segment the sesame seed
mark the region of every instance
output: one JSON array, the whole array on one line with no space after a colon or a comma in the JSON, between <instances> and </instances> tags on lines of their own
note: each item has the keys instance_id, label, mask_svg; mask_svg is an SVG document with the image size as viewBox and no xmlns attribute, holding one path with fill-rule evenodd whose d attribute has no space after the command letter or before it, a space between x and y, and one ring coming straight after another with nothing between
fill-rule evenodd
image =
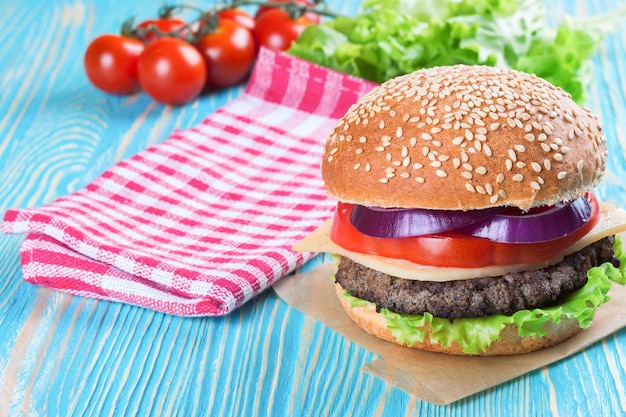
<instances>
[{"instance_id":1,"label":"sesame seed","mask_svg":"<svg viewBox=\"0 0 626 417\"><path fill-rule=\"evenodd\" d=\"M530 133L527 133L524 137L527 141L532 142L536 139L535 138L534 134Z\"/></svg>"},{"instance_id":2,"label":"sesame seed","mask_svg":"<svg viewBox=\"0 0 626 417\"><path fill-rule=\"evenodd\" d=\"M409 141L411 146L411 147L415 147L415 146L417 143L417 138L413 137L411 137Z\"/></svg>"},{"instance_id":3,"label":"sesame seed","mask_svg":"<svg viewBox=\"0 0 626 417\"><path fill-rule=\"evenodd\" d=\"M371 170L371 165L368 161L365 166L365 170L366 172L370 172Z\"/></svg>"},{"instance_id":4,"label":"sesame seed","mask_svg":"<svg viewBox=\"0 0 626 417\"><path fill-rule=\"evenodd\" d=\"M551 162L548 158L544 159L544 165L545 169L549 171L550 169L551 171Z\"/></svg>"},{"instance_id":5,"label":"sesame seed","mask_svg":"<svg viewBox=\"0 0 626 417\"><path fill-rule=\"evenodd\" d=\"M329 163L332 162L333 158L332 154L331 156L329 156L327 160Z\"/></svg>"},{"instance_id":6,"label":"sesame seed","mask_svg":"<svg viewBox=\"0 0 626 417\"><path fill-rule=\"evenodd\" d=\"M436 170L435 173L437 177L443 178L447 177L447 173L445 171L438 169L440 170Z\"/></svg>"},{"instance_id":7,"label":"sesame seed","mask_svg":"<svg viewBox=\"0 0 626 417\"><path fill-rule=\"evenodd\" d=\"M496 177L496 181L497 183L501 183L504 182L505 178L505 175L502 173L498 173L498 175Z\"/></svg>"},{"instance_id":8,"label":"sesame seed","mask_svg":"<svg viewBox=\"0 0 626 417\"><path fill-rule=\"evenodd\" d=\"M514 150L513 149L509 149L508 154L511 161L515 162L517 160L517 156Z\"/></svg>"},{"instance_id":9,"label":"sesame seed","mask_svg":"<svg viewBox=\"0 0 626 417\"><path fill-rule=\"evenodd\" d=\"M520 144L516 144L518 145L514 145L515 150L521 153L526 151L526 147Z\"/></svg>"},{"instance_id":10,"label":"sesame seed","mask_svg":"<svg viewBox=\"0 0 626 417\"><path fill-rule=\"evenodd\" d=\"M338 152L339 149L336 147L332 149L331 148L330 155L333 155Z\"/></svg>"},{"instance_id":11,"label":"sesame seed","mask_svg":"<svg viewBox=\"0 0 626 417\"><path fill-rule=\"evenodd\" d=\"M580 137L582 134L582 132L580 128L578 127L574 127L574 132L577 137Z\"/></svg>"},{"instance_id":12,"label":"sesame seed","mask_svg":"<svg viewBox=\"0 0 626 417\"><path fill-rule=\"evenodd\" d=\"M422 177L419 177L419 176L414 179L419 183L424 183L425 181L426 180Z\"/></svg>"},{"instance_id":13,"label":"sesame seed","mask_svg":"<svg viewBox=\"0 0 626 417\"><path fill-rule=\"evenodd\" d=\"M473 178L473 176L471 172L467 171L463 171L460 175L469 180Z\"/></svg>"},{"instance_id":14,"label":"sesame seed","mask_svg":"<svg viewBox=\"0 0 626 417\"><path fill-rule=\"evenodd\" d=\"M442 166L442 165L441 161L432 161L430 164L430 166L438 168Z\"/></svg>"},{"instance_id":15,"label":"sesame seed","mask_svg":"<svg viewBox=\"0 0 626 417\"><path fill-rule=\"evenodd\" d=\"M421 137L424 141L425 140L429 141L433 139L433 137L429 134L425 132L423 132L422 134L421 132Z\"/></svg>"},{"instance_id":16,"label":"sesame seed","mask_svg":"<svg viewBox=\"0 0 626 417\"><path fill-rule=\"evenodd\" d=\"M402 127L398 126L396 130L396 137L401 138L403 135L403 131Z\"/></svg>"},{"instance_id":17,"label":"sesame seed","mask_svg":"<svg viewBox=\"0 0 626 417\"><path fill-rule=\"evenodd\" d=\"M379 128L382 129L386 128L385 127L385 123L384 120L381 120L379 124Z\"/></svg>"},{"instance_id":18,"label":"sesame seed","mask_svg":"<svg viewBox=\"0 0 626 417\"><path fill-rule=\"evenodd\" d=\"M500 124L501 123L491 123L489 127L490 127L491 130L497 130L499 128Z\"/></svg>"},{"instance_id":19,"label":"sesame seed","mask_svg":"<svg viewBox=\"0 0 626 417\"><path fill-rule=\"evenodd\" d=\"M584 162L582 159L577 162L577 170L580 171L582 170L584 163Z\"/></svg>"},{"instance_id":20,"label":"sesame seed","mask_svg":"<svg viewBox=\"0 0 626 417\"><path fill-rule=\"evenodd\" d=\"M367 142L367 138L365 136L361 136L359 139L360 144L361 143L365 143Z\"/></svg>"},{"instance_id":21,"label":"sesame seed","mask_svg":"<svg viewBox=\"0 0 626 417\"><path fill-rule=\"evenodd\" d=\"M423 164L419 163L414 163L413 165L413 169L417 170L423 168Z\"/></svg>"},{"instance_id":22,"label":"sesame seed","mask_svg":"<svg viewBox=\"0 0 626 417\"><path fill-rule=\"evenodd\" d=\"M353 167L354 170L358 170L359 169L361 165L360 163L356 163Z\"/></svg>"},{"instance_id":23,"label":"sesame seed","mask_svg":"<svg viewBox=\"0 0 626 417\"><path fill-rule=\"evenodd\" d=\"M555 153L553 156L553 158L557 161L562 161L563 159L563 155L559 153Z\"/></svg>"},{"instance_id":24,"label":"sesame seed","mask_svg":"<svg viewBox=\"0 0 626 417\"><path fill-rule=\"evenodd\" d=\"M389 181L389 179L385 177L384 178L380 178L379 181L384 184L388 183Z\"/></svg>"},{"instance_id":25,"label":"sesame seed","mask_svg":"<svg viewBox=\"0 0 626 417\"><path fill-rule=\"evenodd\" d=\"M374 149L379 152L383 152L385 149L385 147L383 146L379 146Z\"/></svg>"},{"instance_id":26,"label":"sesame seed","mask_svg":"<svg viewBox=\"0 0 626 417\"><path fill-rule=\"evenodd\" d=\"M506 159L505 162L506 169L509 171L512 169L513 165L512 161L510 159Z\"/></svg>"},{"instance_id":27,"label":"sesame seed","mask_svg":"<svg viewBox=\"0 0 626 417\"><path fill-rule=\"evenodd\" d=\"M564 171L562 171L558 173L557 176L558 179L561 180L565 178L566 178L567 173Z\"/></svg>"},{"instance_id":28,"label":"sesame seed","mask_svg":"<svg viewBox=\"0 0 626 417\"><path fill-rule=\"evenodd\" d=\"M531 165L532 169L536 172L538 173L541 172L542 168L541 165L536 162L532 162Z\"/></svg>"},{"instance_id":29,"label":"sesame seed","mask_svg":"<svg viewBox=\"0 0 626 417\"><path fill-rule=\"evenodd\" d=\"M491 204L495 204L498 200L499 199L499 195L497 194L491 196L490 201Z\"/></svg>"},{"instance_id":30,"label":"sesame seed","mask_svg":"<svg viewBox=\"0 0 626 417\"><path fill-rule=\"evenodd\" d=\"M471 192L474 193L476 192L475 188L473 187L471 183L467 182L465 184L466 189Z\"/></svg>"},{"instance_id":31,"label":"sesame seed","mask_svg":"<svg viewBox=\"0 0 626 417\"><path fill-rule=\"evenodd\" d=\"M535 190L539 191L541 188L540 184L534 181L531 181L530 184L531 188L533 188Z\"/></svg>"},{"instance_id":32,"label":"sesame seed","mask_svg":"<svg viewBox=\"0 0 626 417\"><path fill-rule=\"evenodd\" d=\"M519 174L515 174L512 178L512 180L518 182L522 182L524 179L523 175L518 173Z\"/></svg>"},{"instance_id":33,"label":"sesame seed","mask_svg":"<svg viewBox=\"0 0 626 417\"><path fill-rule=\"evenodd\" d=\"M480 175L485 175L487 173L487 169L483 166L480 166L476 168L475 171L477 173Z\"/></svg>"},{"instance_id":34,"label":"sesame seed","mask_svg":"<svg viewBox=\"0 0 626 417\"><path fill-rule=\"evenodd\" d=\"M358 155L363 153L365 151L361 148L357 148L355 151L356 154Z\"/></svg>"}]
</instances>

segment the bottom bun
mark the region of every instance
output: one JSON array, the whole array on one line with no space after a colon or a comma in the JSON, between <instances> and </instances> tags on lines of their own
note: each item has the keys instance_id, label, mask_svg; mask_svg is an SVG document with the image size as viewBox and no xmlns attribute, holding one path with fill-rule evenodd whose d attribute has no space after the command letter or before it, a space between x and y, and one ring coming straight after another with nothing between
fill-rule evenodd
<instances>
[{"instance_id":1,"label":"bottom bun","mask_svg":"<svg viewBox=\"0 0 626 417\"><path fill-rule=\"evenodd\" d=\"M539 338L519 336L516 325L507 324L501 332L500 339L490 344L485 352L478 352L479 356L512 355L526 353L546 348L562 342L578 333L581 329L577 320L564 318L558 323L549 322L544 325L547 334ZM395 339L390 330L387 329L385 317L377 312L373 304L352 307L348 299L342 295L344 290L339 284L335 283L335 291L343 307L351 319L361 328L371 335L402 346L407 346L406 342L402 343ZM438 343L431 343L428 334L423 341L409 346L411 348L454 355L472 356L463 352L458 344L452 343L450 347L445 347Z\"/></svg>"}]
</instances>

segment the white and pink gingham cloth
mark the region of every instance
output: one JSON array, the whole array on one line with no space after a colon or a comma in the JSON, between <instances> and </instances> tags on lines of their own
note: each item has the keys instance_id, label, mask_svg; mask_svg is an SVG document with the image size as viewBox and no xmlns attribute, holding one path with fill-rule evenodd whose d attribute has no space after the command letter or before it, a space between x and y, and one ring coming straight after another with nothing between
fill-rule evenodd
<instances>
[{"instance_id":1,"label":"white and pink gingham cloth","mask_svg":"<svg viewBox=\"0 0 626 417\"><path fill-rule=\"evenodd\" d=\"M174 132L167 140L115 165L82 190L37 208L7 210L0 226L1 233L27 233L20 250L23 276L27 282L72 294L133 304L175 315L196 316L224 315L232 311L308 260L311 255L293 252L291 247L330 216L334 203L327 199L319 171L324 139L350 105L373 87L371 83L333 72L284 54L262 50L244 94L215 112L195 127Z\"/></svg>"}]
</instances>

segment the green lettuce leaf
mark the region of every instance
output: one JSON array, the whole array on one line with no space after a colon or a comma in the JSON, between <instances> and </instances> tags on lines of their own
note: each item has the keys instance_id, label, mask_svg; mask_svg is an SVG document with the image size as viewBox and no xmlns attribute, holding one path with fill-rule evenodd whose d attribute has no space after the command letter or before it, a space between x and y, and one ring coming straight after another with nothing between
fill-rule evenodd
<instances>
[{"instance_id":1,"label":"green lettuce leaf","mask_svg":"<svg viewBox=\"0 0 626 417\"><path fill-rule=\"evenodd\" d=\"M549 322L559 323L563 318L576 319L582 329L587 328L591 325L596 309L610 299L608 294L613 282L626 286L626 253L624 252L621 239L617 235L614 245L615 256L620 262L619 269L607 262L588 271L588 280L586 285L562 298L557 306L518 311L512 315L498 314L482 318L457 319L452 322L447 319L434 317L429 313L418 315L399 314L386 309L381 309L381 313L386 319L387 327L399 342L411 345L424 340L426 332L421 330L424 326L431 328L430 339L434 342L439 342L444 347L448 347L457 342L465 354L476 354L486 350L489 345L500 338L500 333L507 323L517 326L519 336L537 338L545 335L544 323ZM347 298L353 307L370 305L374 304L351 295L344 290L343 296Z\"/></svg>"},{"instance_id":2,"label":"green lettuce leaf","mask_svg":"<svg viewBox=\"0 0 626 417\"><path fill-rule=\"evenodd\" d=\"M548 27L546 20L546 8L542 0L366 0L363 13L353 17L341 17L316 25L310 25L287 52L323 66L380 83L396 76L412 72L421 68L443 65L465 64L470 65L478 64L512 68L536 74L569 92L577 102L583 103L585 88L590 79L591 59L607 33L616 29L626 17L626 5L605 16L580 19L567 18L555 28Z\"/></svg>"}]
</instances>

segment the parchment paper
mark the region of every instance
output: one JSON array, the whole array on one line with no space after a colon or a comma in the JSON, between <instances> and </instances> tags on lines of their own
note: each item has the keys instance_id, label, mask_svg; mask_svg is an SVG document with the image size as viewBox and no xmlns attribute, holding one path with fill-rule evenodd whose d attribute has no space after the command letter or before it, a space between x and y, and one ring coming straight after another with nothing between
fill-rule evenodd
<instances>
[{"instance_id":1,"label":"parchment paper","mask_svg":"<svg viewBox=\"0 0 626 417\"><path fill-rule=\"evenodd\" d=\"M335 294L330 276L333 270L333 264L325 263L308 272L292 274L279 280L273 287L279 296L292 307L318 320L369 351L378 354L379 358L363 366L365 371L422 400L435 404L445 405L497 385L564 358L594 343L626 326L626 288L615 284L609 294L612 299L597 311L592 326L559 345L536 352L521 355L492 357L465 357L426 352L400 347L373 337L356 326L343 310Z\"/></svg>"}]
</instances>

